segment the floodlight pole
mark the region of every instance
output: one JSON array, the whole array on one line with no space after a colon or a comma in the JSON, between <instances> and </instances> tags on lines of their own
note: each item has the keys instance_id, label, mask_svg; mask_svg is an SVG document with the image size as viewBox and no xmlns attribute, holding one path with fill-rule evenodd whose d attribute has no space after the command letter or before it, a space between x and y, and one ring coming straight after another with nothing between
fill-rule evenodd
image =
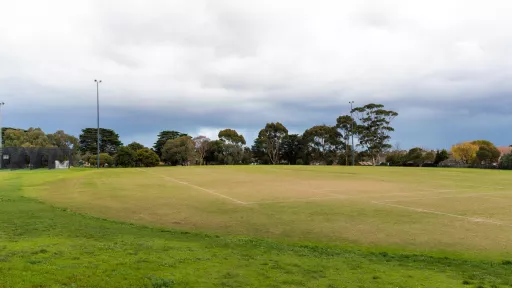
<instances>
[{"instance_id":1,"label":"floodlight pole","mask_svg":"<svg viewBox=\"0 0 512 288\"><path fill-rule=\"evenodd\" d=\"M100 167L100 132L99 119L100 121L99 114L99 84L100 82L101 84L102 80L95 80L97 79L93 80L96 82L97 90L97 169L101 168Z\"/></svg>"},{"instance_id":2,"label":"floodlight pole","mask_svg":"<svg viewBox=\"0 0 512 288\"><path fill-rule=\"evenodd\" d=\"M4 102L0 102L0 169L4 168L3 167L3 139L2 130L3 132L2 123L2 116L1 109L5 104Z\"/></svg>"},{"instance_id":3,"label":"floodlight pole","mask_svg":"<svg viewBox=\"0 0 512 288\"><path fill-rule=\"evenodd\" d=\"M354 147L354 141L353 137L354 133L354 122L352 108L353 110L352 104L353 106L354 101L349 101L351 110L350 111L352 120L351 123L351 136L352 148L351 146L352 166L356 165L355 164Z\"/></svg>"}]
</instances>

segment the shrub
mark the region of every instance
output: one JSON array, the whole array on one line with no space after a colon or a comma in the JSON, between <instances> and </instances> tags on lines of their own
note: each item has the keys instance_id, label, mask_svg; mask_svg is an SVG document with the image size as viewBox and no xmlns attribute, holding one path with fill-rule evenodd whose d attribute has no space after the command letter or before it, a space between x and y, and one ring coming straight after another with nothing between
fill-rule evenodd
<instances>
[{"instance_id":1,"label":"shrub","mask_svg":"<svg viewBox=\"0 0 512 288\"><path fill-rule=\"evenodd\" d=\"M106 153L101 153L100 156L100 165L101 167L105 167L106 164L108 167L112 167L112 166L114 163L114 158L108 154ZM98 156L94 155L90 157L89 163L93 166L95 167L97 164L97 157Z\"/></svg>"},{"instance_id":2,"label":"shrub","mask_svg":"<svg viewBox=\"0 0 512 288\"><path fill-rule=\"evenodd\" d=\"M138 165L145 167L154 167L159 165L160 160L157 154L153 151L148 148L137 150L136 157Z\"/></svg>"},{"instance_id":3,"label":"shrub","mask_svg":"<svg viewBox=\"0 0 512 288\"><path fill-rule=\"evenodd\" d=\"M119 147L118 152L115 157L116 166L123 167L134 167L137 159L137 154L131 149L127 147Z\"/></svg>"}]
</instances>

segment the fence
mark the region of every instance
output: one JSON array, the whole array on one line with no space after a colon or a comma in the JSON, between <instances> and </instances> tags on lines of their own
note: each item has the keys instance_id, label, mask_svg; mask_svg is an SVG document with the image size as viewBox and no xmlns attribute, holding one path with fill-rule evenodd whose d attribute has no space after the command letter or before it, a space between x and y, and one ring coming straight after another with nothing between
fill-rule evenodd
<instances>
[{"instance_id":1,"label":"fence","mask_svg":"<svg viewBox=\"0 0 512 288\"><path fill-rule=\"evenodd\" d=\"M38 169L42 168L55 169L55 161L69 161L69 167L73 166L72 151L73 150L65 148L47 148L25 147L4 147L0 154L1 169L9 169L13 170L22 169Z\"/></svg>"}]
</instances>

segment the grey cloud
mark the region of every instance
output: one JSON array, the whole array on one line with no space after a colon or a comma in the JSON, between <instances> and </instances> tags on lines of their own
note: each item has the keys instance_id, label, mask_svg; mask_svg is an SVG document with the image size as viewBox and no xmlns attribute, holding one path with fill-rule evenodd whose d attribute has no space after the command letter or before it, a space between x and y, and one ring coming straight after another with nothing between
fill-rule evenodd
<instances>
[{"instance_id":1,"label":"grey cloud","mask_svg":"<svg viewBox=\"0 0 512 288\"><path fill-rule=\"evenodd\" d=\"M394 123L397 129L393 135L403 146L424 144L444 147L468 137L487 138L497 142L511 142L501 131L510 119L512 85L510 81L512 37L508 12L512 7L509 1L464 2L465 9L460 9L461 1L385 1L267 1L251 2L230 0L208 1L106 1L55 1L49 3L9 1L0 12L0 26L13 28L0 30L0 100L7 102L5 122L13 126L40 126L55 130L59 126L76 134L85 126L95 126L95 87L92 79L102 79L101 91L102 123L117 130L128 139L138 136L148 139L159 130L170 129L193 131L226 128L244 129L253 137L268 121L279 121L297 132L318 124L333 124L337 116L348 112L348 100L360 105L375 101L401 113ZM25 11L22 7L29 4L35 10Z\"/></svg>"}]
</instances>

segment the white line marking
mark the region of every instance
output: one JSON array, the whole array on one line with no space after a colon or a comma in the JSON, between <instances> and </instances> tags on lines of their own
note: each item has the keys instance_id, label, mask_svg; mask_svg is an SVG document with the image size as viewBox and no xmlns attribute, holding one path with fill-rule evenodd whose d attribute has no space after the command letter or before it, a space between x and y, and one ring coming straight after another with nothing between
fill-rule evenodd
<instances>
[{"instance_id":1,"label":"white line marking","mask_svg":"<svg viewBox=\"0 0 512 288\"><path fill-rule=\"evenodd\" d=\"M250 202L246 203L247 204L257 204L276 203L281 203L294 202L298 202L312 200L334 199L348 198L349 197L339 196L335 196L331 197L323 197L303 198L286 200L266 201Z\"/></svg>"},{"instance_id":2,"label":"white line marking","mask_svg":"<svg viewBox=\"0 0 512 288\"><path fill-rule=\"evenodd\" d=\"M487 199L498 200L503 201L509 200L511 199L503 198L490 197L480 196L475 196L475 197Z\"/></svg>"},{"instance_id":3,"label":"white line marking","mask_svg":"<svg viewBox=\"0 0 512 288\"><path fill-rule=\"evenodd\" d=\"M425 191L440 192L457 192L462 191L473 190L475 189L469 188L465 188L463 189L424 189Z\"/></svg>"},{"instance_id":4,"label":"white line marking","mask_svg":"<svg viewBox=\"0 0 512 288\"><path fill-rule=\"evenodd\" d=\"M151 172L138 168L136 169L143 171L147 173L156 175L184 185L187 185L192 187L209 193L221 197L225 198L237 203L246 205L248 203L232 198L227 196L213 191L202 187L196 186L196 185L181 181L174 178L163 175L156 173Z\"/></svg>"},{"instance_id":5,"label":"white line marking","mask_svg":"<svg viewBox=\"0 0 512 288\"><path fill-rule=\"evenodd\" d=\"M457 185L466 186L471 186L483 188L492 188L499 189L503 189L506 187L496 186L488 186L472 184L464 184L460 183ZM454 183L452 182L434 181L430 183L452 184Z\"/></svg>"},{"instance_id":6,"label":"white line marking","mask_svg":"<svg viewBox=\"0 0 512 288\"><path fill-rule=\"evenodd\" d=\"M508 193L506 192L491 192L487 193L467 194L459 195L455 195L439 196L431 197L411 198L398 199L384 200L380 201L383 202L394 202L401 201L420 200L434 199L445 198L464 197L470 197L475 196L477 197L482 195L499 194Z\"/></svg>"},{"instance_id":7,"label":"white line marking","mask_svg":"<svg viewBox=\"0 0 512 288\"><path fill-rule=\"evenodd\" d=\"M512 224L509 224L497 221L479 218L469 217L454 214L446 213L430 210L416 208L405 206L392 204L373 201L371 202L375 204L376 204L389 206L394 207L402 208L415 211L418 212L422 212L435 214L454 217L460 218L476 222L481 222L494 224L512 227Z\"/></svg>"}]
</instances>

